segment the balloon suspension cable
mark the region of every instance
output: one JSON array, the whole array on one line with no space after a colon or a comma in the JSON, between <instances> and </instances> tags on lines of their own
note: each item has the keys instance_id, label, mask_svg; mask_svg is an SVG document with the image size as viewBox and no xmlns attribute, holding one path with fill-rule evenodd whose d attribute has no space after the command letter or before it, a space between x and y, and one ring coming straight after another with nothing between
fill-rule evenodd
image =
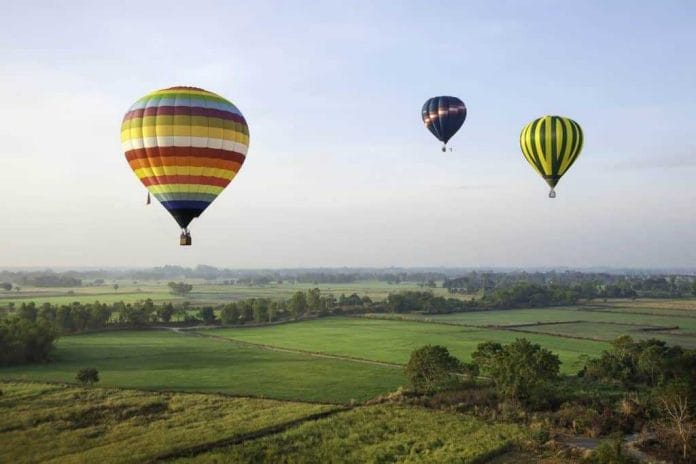
<instances>
[{"instance_id":1,"label":"balloon suspension cable","mask_svg":"<svg viewBox=\"0 0 696 464\"><path fill-rule=\"evenodd\" d=\"M556 198L556 193L553 187L550 190L549 194L549 198Z\"/></svg>"}]
</instances>

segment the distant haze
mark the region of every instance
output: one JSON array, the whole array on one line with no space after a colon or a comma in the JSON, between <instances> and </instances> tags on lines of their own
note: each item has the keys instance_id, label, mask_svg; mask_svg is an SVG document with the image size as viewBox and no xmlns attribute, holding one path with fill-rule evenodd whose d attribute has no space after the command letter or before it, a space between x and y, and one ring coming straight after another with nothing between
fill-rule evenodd
<instances>
[{"instance_id":1,"label":"distant haze","mask_svg":"<svg viewBox=\"0 0 696 464\"><path fill-rule=\"evenodd\" d=\"M0 267L58 266L62 267L192 265L202 263L231 268L342 266L588 267L691 268L696 264L696 87L696 2L536 2L533 9L525 2L218 2L43 2L4 3L0 22L0 194L3 219L0 228ZM179 247L177 224L159 204L144 206L146 191L126 164L119 141L121 117L136 99L157 88L191 84L219 93L234 102L248 119L251 136L249 155L237 178L192 226L193 247ZM521 126L543 114L563 114L582 124L586 144L580 158L558 185L556 200L547 199L547 186L525 162L517 145ZM429 96L459 95L470 111L462 130L450 141L455 151L444 153L420 120L420 106Z\"/></svg>"}]
</instances>

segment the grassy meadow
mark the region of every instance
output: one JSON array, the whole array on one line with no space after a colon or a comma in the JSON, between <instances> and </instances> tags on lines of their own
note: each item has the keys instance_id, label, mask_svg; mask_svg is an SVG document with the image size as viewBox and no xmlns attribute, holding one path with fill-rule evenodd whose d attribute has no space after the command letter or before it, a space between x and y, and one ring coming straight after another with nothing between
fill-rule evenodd
<instances>
[{"instance_id":1,"label":"grassy meadow","mask_svg":"<svg viewBox=\"0 0 696 464\"><path fill-rule=\"evenodd\" d=\"M38 383L0 382L0 442L12 445L0 447L0 462L27 463L33 462L78 463L88 462L117 463L166 462L188 463L289 462L421 462L434 463L479 462L504 452L513 444L528 437L522 426L503 423L491 424L471 417L413 407L390 405L361 406L342 411L334 406L251 398L232 398L220 395L137 391Z\"/></svg>"},{"instance_id":2,"label":"grassy meadow","mask_svg":"<svg viewBox=\"0 0 696 464\"><path fill-rule=\"evenodd\" d=\"M404 314L374 314L363 317L330 317L267 326L182 330L107 331L65 336L58 340L53 362L0 368L0 441L12 446L0 446L0 462L144 462L159 459L184 463L273 462L487 462L527 435L519 426L502 423L491 424L466 416L396 405L366 405L362 402L407 384L400 365L406 363L412 351L426 344L444 345L457 357L467 361L479 343L491 340L506 343L524 336L559 355L564 373L576 373L586 356L598 356L613 337L626 334L639 338L654 337L692 347L696 338L696 300L626 300L580 306L471 312L442 315ZM81 367L97 367L100 375L99 388L68 387ZM521 455L512 452L490 462L515 462ZM358 407L342 409L319 419L313 415L354 404ZM105 296L89 288L82 297ZM221 289L211 285L209 296ZM152 287L147 295L158 295ZM374 286L375 295L384 290Z\"/></svg>"},{"instance_id":3,"label":"grassy meadow","mask_svg":"<svg viewBox=\"0 0 696 464\"><path fill-rule=\"evenodd\" d=\"M173 461L179 464L235 463L250 462L297 463L301 462L322 463L342 462L375 463L407 462L412 463L459 463L482 462L507 450L510 444L521 440L527 435L521 426L503 423L491 424L464 416L409 407L379 405L361 407L326 418L306 423L284 432L218 449L189 458Z\"/></svg>"},{"instance_id":4,"label":"grassy meadow","mask_svg":"<svg viewBox=\"0 0 696 464\"><path fill-rule=\"evenodd\" d=\"M464 312L441 315L407 314L376 314L369 317L440 323L489 328L506 328L525 331L531 333L542 333L562 337L577 337L600 341L609 341L621 335L629 335L637 339L658 338L672 344L679 344L688 348L696 348L696 300L669 300L623 301L576 306Z\"/></svg>"},{"instance_id":5,"label":"grassy meadow","mask_svg":"<svg viewBox=\"0 0 696 464\"><path fill-rule=\"evenodd\" d=\"M352 400L361 401L394 389L405 383L402 371L394 367L311 356L303 354L275 351L248 346L242 346L228 341L165 331L116 331L63 337L57 343L54 363L0 368L0 379L42 380L60 382L73 382L77 370L82 367L96 367L100 373L100 385L155 390L174 390L204 392L221 392L243 395L335 403L346 403Z\"/></svg>"},{"instance_id":6,"label":"grassy meadow","mask_svg":"<svg viewBox=\"0 0 696 464\"><path fill-rule=\"evenodd\" d=\"M0 462L11 463L37 462L74 463L96 462L109 463L143 463L167 453L218 440L248 434L273 425L293 421L310 415L332 410L334 406L248 398L230 398L225 396L176 393L163 393L70 387L62 385L2 382L0 388L3 393L0 399Z\"/></svg>"},{"instance_id":7,"label":"grassy meadow","mask_svg":"<svg viewBox=\"0 0 696 464\"><path fill-rule=\"evenodd\" d=\"M203 334L212 334L234 340L298 350L361 358L391 363L405 364L413 350L427 344L445 345L454 355L467 360L479 343L491 340L507 343L524 336L558 354L562 361L562 369L570 374L580 367L578 363L581 355L598 355L607 345L603 342L572 339L541 334L521 334L517 332L451 325L363 318L332 317L315 320L267 327L214 329L199 331Z\"/></svg>"}]
</instances>

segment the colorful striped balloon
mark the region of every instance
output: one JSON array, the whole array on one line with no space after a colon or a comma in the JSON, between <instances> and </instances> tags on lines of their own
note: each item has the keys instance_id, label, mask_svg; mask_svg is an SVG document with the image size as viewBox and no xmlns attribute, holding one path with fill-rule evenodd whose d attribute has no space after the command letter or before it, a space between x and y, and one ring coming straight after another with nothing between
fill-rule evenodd
<instances>
[{"instance_id":1,"label":"colorful striped balloon","mask_svg":"<svg viewBox=\"0 0 696 464\"><path fill-rule=\"evenodd\" d=\"M580 154L583 144L583 133L579 124L569 118L558 116L544 116L527 124L522 130L520 137L520 143L521 149L527 161L546 181L551 188L549 195L553 199L555 195L554 188L562 177L572 165Z\"/></svg>"},{"instance_id":2,"label":"colorful striped balloon","mask_svg":"<svg viewBox=\"0 0 696 464\"><path fill-rule=\"evenodd\" d=\"M241 112L231 102L216 94L196 87L173 87L150 93L136 101L124 117L121 130L122 146L129 165L148 190L170 213L182 229L186 230L190 222L201 214L233 179L244 163L249 143L249 133L247 124Z\"/></svg>"}]
</instances>

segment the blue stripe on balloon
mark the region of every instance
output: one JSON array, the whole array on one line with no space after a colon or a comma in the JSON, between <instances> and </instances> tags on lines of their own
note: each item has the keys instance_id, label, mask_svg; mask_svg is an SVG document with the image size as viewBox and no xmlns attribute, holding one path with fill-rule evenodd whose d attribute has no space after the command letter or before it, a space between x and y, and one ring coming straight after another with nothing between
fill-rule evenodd
<instances>
[{"instance_id":1,"label":"blue stripe on balloon","mask_svg":"<svg viewBox=\"0 0 696 464\"><path fill-rule=\"evenodd\" d=\"M177 210L181 209L194 210L198 210L202 211L209 206L210 202L206 201L177 200L172 201L164 201L160 203L168 210Z\"/></svg>"}]
</instances>

